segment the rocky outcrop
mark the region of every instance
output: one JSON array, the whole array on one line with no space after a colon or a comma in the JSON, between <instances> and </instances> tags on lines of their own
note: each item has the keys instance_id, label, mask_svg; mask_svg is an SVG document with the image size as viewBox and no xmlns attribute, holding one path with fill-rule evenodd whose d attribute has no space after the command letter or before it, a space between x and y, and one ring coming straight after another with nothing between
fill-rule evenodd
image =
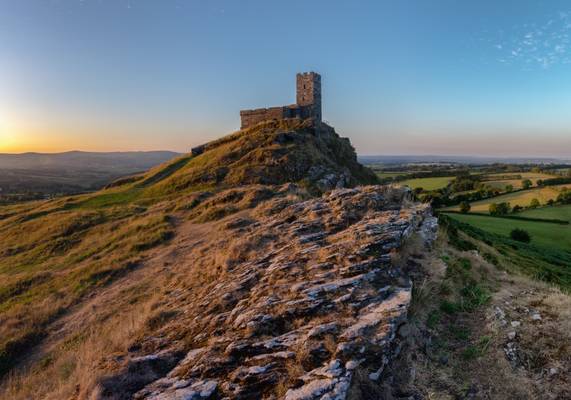
<instances>
[{"instance_id":1,"label":"rocky outcrop","mask_svg":"<svg viewBox=\"0 0 571 400\"><path fill-rule=\"evenodd\" d=\"M378 183L378 179L373 171L359 164L355 151L348 139L339 136L335 129L325 124L320 124L319 130L308 120L284 120L280 121L267 121L208 143L193 150L193 156L171 162L148 177L146 182L152 182L152 191L156 193L174 193L191 188L209 186L219 188L230 188L239 186L256 184L267 185L280 185L288 183L298 183L316 193L344 187Z\"/></svg>"},{"instance_id":2,"label":"rocky outcrop","mask_svg":"<svg viewBox=\"0 0 571 400\"><path fill-rule=\"evenodd\" d=\"M398 255L406 239L418 231L428 244L435 234L435 224L428 206L409 202L407 190L372 186L353 189L339 189L321 197L283 207L275 206L276 212L249 224L228 223L235 235L248 236L265 235L271 242L271 249L233 267L220 279L214 282L207 296L182 313L189 316L186 353L169 372L137 392L133 398L160 400L224 398L248 399L283 398L288 400L345 399L357 370L374 383L397 350L393 340L400 325L406 318L411 298L411 282L407 275L407 259ZM168 353L168 342L157 356Z\"/></svg>"}]
</instances>

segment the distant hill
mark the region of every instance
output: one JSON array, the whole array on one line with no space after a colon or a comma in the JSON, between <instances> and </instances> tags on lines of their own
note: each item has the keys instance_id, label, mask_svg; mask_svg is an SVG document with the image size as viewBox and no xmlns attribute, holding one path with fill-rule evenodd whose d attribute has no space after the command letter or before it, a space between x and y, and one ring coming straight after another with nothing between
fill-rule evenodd
<instances>
[{"instance_id":1,"label":"distant hill","mask_svg":"<svg viewBox=\"0 0 571 400\"><path fill-rule=\"evenodd\" d=\"M400 164L423 163L443 163L466 164L476 165L501 163L510 164L563 164L570 163L571 160L563 158L529 157L491 157L469 156L456 156L452 155L448 156L428 155L363 155L359 157L359 161L364 164Z\"/></svg>"},{"instance_id":2,"label":"distant hill","mask_svg":"<svg viewBox=\"0 0 571 400\"><path fill-rule=\"evenodd\" d=\"M132 152L90 152L72 151L62 153L46 154L42 153L0 154L0 194L4 196L10 195L35 194L46 195L74 193L98 189L120 177L145 171L154 166L176 157L178 153L166 151Z\"/></svg>"}]
</instances>

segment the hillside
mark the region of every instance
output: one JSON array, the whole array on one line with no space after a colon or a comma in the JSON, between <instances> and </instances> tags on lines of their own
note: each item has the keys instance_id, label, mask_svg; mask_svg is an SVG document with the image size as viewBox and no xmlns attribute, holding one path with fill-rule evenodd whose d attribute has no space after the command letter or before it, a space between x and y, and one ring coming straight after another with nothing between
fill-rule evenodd
<instances>
[{"instance_id":1,"label":"hillside","mask_svg":"<svg viewBox=\"0 0 571 400\"><path fill-rule=\"evenodd\" d=\"M539 278L565 289L569 280L563 252L540 252L531 244L518 244L442 217L440 229L429 205L417 203L407 187L370 185L376 178L357 162L352 145L327 126L317 135L310 124L288 121L264 123L206 144L201 154L182 156L141 174L122 178L94 193L0 207L0 398L13 400L44 399L96 400L261 399L313 400L322 399L498 398L505 399L568 398L569 349L563 344L569 342L569 297L559 289L532 279ZM558 270L549 266L557 260Z\"/></svg>"},{"instance_id":2,"label":"hillside","mask_svg":"<svg viewBox=\"0 0 571 400\"><path fill-rule=\"evenodd\" d=\"M324 124L320 133L316 134L315 130L308 121L270 121L229 135L206 145L204 153L195 157L185 156L166 166L155 169L141 179L133 188L145 189L144 196L162 195L180 192L198 187L203 188L233 187L237 185L258 184L274 185L289 182L297 182L316 190L328 190L335 187L353 186L357 184L376 183L376 176L357 162L356 154L348 139L339 137L334 129Z\"/></svg>"},{"instance_id":3,"label":"hillside","mask_svg":"<svg viewBox=\"0 0 571 400\"><path fill-rule=\"evenodd\" d=\"M385 197L380 190L339 192L338 197L326 197L328 203L302 203L331 189L375 182L374 174L357 163L351 144L326 126L318 137L310 125L298 122L263 123L248 130L238 132L207 145L204 153L196 156L186 155L139 175L121 179L99 192L44 201L29 202L0 208L0 333L0 373L5 376L1 393L10 398L68 398L79 387L79 397L84 398L105 385L105 375L120 373L120 365L112 367L108 357L142 357L165 346L149 347L166 324L180 319L187 307L189 315L197 314L196 302L220 283L224 292L232 282L238 282L250 261L284 245L279 240L291 241L292 235L300 235L303 245L290 254L293 260L303 258L309 244L337 234L389 206L386 216L379 214L380 220L403 219L394 227L400 232L412 223L417 212L411 209L409 217L397 215L404 195L398 191ZM199 327L191 324L185 330L168 328L177 355L197 345L189 341ZM279 217L292 232L280 238L275 218ZM331 280L356 274L331 271ZM188 303L177 294L186 292L192 296ZM183 302L174 309L167 304L177 299ZM329 220L323 215L326 205L331 208ZM316 235L321 229L324 235L320 240ZM130 390L143 388L138 382Z\"/></svg>"}]
</instances>

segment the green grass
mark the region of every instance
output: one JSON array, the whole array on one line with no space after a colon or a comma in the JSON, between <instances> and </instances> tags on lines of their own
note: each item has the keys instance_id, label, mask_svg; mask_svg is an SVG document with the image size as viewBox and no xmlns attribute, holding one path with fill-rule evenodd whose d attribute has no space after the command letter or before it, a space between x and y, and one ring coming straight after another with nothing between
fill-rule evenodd
<instances>
[{"instance_id":1,"label":"green grass","mask_svg":"<svg viewBox=\"0 0 571 400\"><path fill-rule=\"evenodd\" d=\"M390 178L394 178L398 176L403 176L409 174L405 171L392 171L388 172L380 171L375 171L375 173L379 178L384 179Z\"/></svg>"},{"instance_id":2,"label":"green grass","mask_svg":"<svg viewBox=\"0 0 571 400\"><path fill-rule=\"evenodd\" d=\"M455 178L450 176L448 177L432 177L411 179L403 181L402 184L406 185L414 189L421 188L428 191L440 189L445 187Z\"/></svg>"},{"instance_id":3,"label":"green grass","mask_svg":"<svg viewBox=\"0 0 571 400\"><path fill-rule=\"evenodd\" d=\"M537 209L527 210L517 214L519 216L531 218L556 219L571 221L571 205L563 205L559 206L543 207Z\"/></svg>"},{"instance_id":4,"label":"green grass","mask_svg":"<svg viewBox=\"0 0 571 400\"><path fill-rule=\"evenodd\" d=\"M526 221L522 221L514 219L499 218L466 214L447 214L452 218L458 221L469 224L485 231L507 237L509 237L511 231L517 228L526 230L531 236L531 243L542 246L554 248L562 250L571 251L571 225L562 225L544 222Z\"/></svg>"},{"instance_id":5,"label":"green grass","mask_svg":"<svg viewBox=\"0 0 571 400\"><path fill-rule=\"evenodd\" d=\"M76 207L88 209L94 209L121 205L125 205L131 203L139 198L141 191L137 189L128 189L130 190L125 190L109 192L108 193L104 192L79 202Z\"/></svg>"},{"instance_id":6,"label":"green grass","mask_svg":"<svg viewBox=\"0 0 571 400\"><path fill-rule=\"evenodd\" d=\"M498 267L523 273L533 278L555 284L565 291L571 291L571 254L569 230L571 226L550 223L530 221L524 221L486 216L451 214L441 214L439 218L440 225L447 230L450 244L465 250L466 244L470 243L472 248L480 248L486 258L492 260ZM532 234L532 242L528 244L515 241L508 237L510 230L516 227L525 228ZM488 250L462 238L458 232L462 232L478 241L495 248L496 254L490 255Z\"/></svg>"},{"instance_id":7,"label":"green grass","mask_svg":"<svg viewBox=\"0 0 571 400\"><path fill-rule=\"evenodd\" d=\"M475 359L480 357L484 355L487 351L491 343L492 339L490 336L482 336L478 341L478 342L469 346L463 351L462 355L464 359L469 360Z\"/></svg>"}]
</instances>

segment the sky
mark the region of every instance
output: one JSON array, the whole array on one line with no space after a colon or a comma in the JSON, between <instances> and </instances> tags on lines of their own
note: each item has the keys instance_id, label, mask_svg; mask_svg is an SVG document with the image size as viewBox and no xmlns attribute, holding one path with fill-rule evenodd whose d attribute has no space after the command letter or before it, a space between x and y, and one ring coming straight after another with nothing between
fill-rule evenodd
<instances>
[{"instance_id":1,"label":"sky","mask_svg":"<svg viewBox=\"0 0 571 400\"><path fill-rule=\"evenodd\" d=\"M568 1L512 0L375 0L369 1L253 0L0 0L0 152L167 150L186 152L193 146L239 129L239 110L295 103L295 72L315 70L323 76L323 117L343 136L349 137L360 155L430 154L441 155L571 157L571 5Z\"/></svg>"}]
</instances>

